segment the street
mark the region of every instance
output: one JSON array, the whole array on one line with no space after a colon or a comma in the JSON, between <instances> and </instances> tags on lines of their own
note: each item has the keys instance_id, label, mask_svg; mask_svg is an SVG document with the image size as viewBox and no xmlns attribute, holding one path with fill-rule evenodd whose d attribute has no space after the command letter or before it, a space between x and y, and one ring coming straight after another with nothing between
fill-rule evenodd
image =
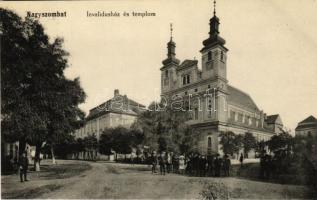
<instances>
[{"instance_id":1,"label":"street","mask_svg":"<svg viewBox=\"0 0 317 200\"><path fill-rule=\"evenodd\" d=\"M28 198L77 199L124 198L143 199L170 198L185 199L202 198L201 193L208 186L212 186L215 193L221 193L222 197L237 198L268 199L307 198L309 198L309 189L303 186L287 185L278 184L255 181L233 177L225 178L203 177L191 177L174 174L169 174L162 176L158 174L152 175L150 166L99 162L73 161L58 160L58 165L52 166L43 164L41 173L31 172L29 182L20 183L17 174L12 175L2 176L2 198ZM44 169L52 169L47 171Z\"/></svg>"}]
</instances>

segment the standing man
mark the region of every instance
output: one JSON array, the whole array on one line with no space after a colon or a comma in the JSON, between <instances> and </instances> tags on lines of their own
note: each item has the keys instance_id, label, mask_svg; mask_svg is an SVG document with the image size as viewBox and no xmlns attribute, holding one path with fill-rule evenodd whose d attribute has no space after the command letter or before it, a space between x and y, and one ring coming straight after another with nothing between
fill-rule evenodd
<instances>
[{"instance_id":1,"label":"standing man","mask_svg":"<svg viewBox=\"0 0 317 200\"><path fill-rule=\"evenodd\" d=\"M225 176L230 176L230 172L231 162L228 155L226 154L225 153L224 159L224 163L223 167Z\"/></svg>"},{"instance_id":2,"label":"standing man","mask_svg":"<svg viewBox=\"0 0 317 200\"><path fill-rule=\"evenodd\" d=\"M166 169L166 159L164 153L165 152L162 152L159 158L160 172L161 175L165 175Z\"/></svg>"},{"instance_id":3,"label":"standing man","mask_svg":"<svg viewBox=\"0 0 317 200\"><path fill-rule=\"evenodd\" d=\"M157 161L157 157L155 153L156 152L153 152L151 158L152 170L152 174L157 173L156 171Z\"/></svg>"},{"instance_id":4,"label":"standing man","mask_svg":"<svg viewBox=\"0 0 317 200\"><path fill-rule=\"evenodd\" d=\"M209 155L208 157L207 155L207 163L208 167L207 168L207 172L208 176L213 176L214 168L214 162L213 164L214 160L213 156Z\"/></svg>"},{"instance_id":5,"label":"standing man","mask_svg":"<svg viewBox=\"0 0 317 200\"><path fill-rule=\"evenodd\" d=\"M244 158L242 152L239 159L241 166L242 168Z\"/></svg>"},{"instance_id":6,"label":"standing man","mask_svg":"<svg viewBox=\"0 0 317 200\"><path fill-rule=\"evenodd\" d=\"M26 155L26 152L23 152L21 157L19 161L20 177L20 181L23 182L23 175L24 177L24 181L28 181L27 176L27 172L29 163L28 159Z\"/></svg>"},{"instance_id":7,"label":"standing man","mask_svg":"<svg viewBox=\"0 0 317 200\"><path fill-rule=\"evenodd\" d=\"M216 157L214 161L215 171L215 175L216 177L220 177L221 171L221 159L218 157L221 155L217 154L216 153Z\"/></svg>"},{"instance_id":8,"label":"standing man","mask_svg":"<svg viewBox=\"0 0 317 200\"><path fill-rule=\"evenodd\" d=\"M170 173L172 170L172 158L171 154L173 153L166 153L166 167L167 173Z\"/></svg>"}]
</instances>

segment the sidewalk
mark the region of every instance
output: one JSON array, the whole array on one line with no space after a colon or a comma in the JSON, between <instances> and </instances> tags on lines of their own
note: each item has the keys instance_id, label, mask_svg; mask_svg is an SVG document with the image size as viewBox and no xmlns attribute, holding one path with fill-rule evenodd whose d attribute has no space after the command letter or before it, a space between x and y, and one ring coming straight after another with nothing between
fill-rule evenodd
<instances>
[{"instance_id":1,"label":"sidewalk","mask_svg":"<svg viewBox=\"0 0 317 200\"><path fill-rule=\"evenodd\" d=\"M243 162L244 164L253 163L259 163L260 161L260 159L256 158L251 158L249 159L244 159ZM240 161L236 159L231 159L231 164L234 165L239 165L240 163Z\"/></svg>"}]
</instances>

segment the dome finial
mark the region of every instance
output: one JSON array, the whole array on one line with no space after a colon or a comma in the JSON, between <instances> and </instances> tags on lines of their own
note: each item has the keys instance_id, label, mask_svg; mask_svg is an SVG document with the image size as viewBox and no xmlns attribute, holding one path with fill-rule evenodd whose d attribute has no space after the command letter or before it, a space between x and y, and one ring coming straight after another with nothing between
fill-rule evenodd
<instances>
[{"instance_id":1,"label":"dome finial","mask_svg":"<svg viewBox=\"0 0 317 200\"><path fill-rule=\"evenodd\" d=\"M213 13L215 17L216 14L216 0L213 1L214 6L214 10Z\"/></svg>"}]
</instances>

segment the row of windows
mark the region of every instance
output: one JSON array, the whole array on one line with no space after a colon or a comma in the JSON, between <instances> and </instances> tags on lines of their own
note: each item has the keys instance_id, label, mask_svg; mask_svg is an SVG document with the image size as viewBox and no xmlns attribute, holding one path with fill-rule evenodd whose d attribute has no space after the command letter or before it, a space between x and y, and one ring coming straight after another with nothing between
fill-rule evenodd
<instances>
[{"instance_id":1,"label":"row of windows","mask_svg":"<svg viewBox=\"0 0 317 200\"><path fill-rule=\"evenodd\" d=\"M248 115L244 115L241 113L236 113L236 112L231 110L230 113L230 120L240 122L238 123L243 123L247 125L260 126L260 120L253 117L247 116Z\"/></svg>"},{"instance_id":2,"label":"row of windows","mask_svg":"<svg viewBox=\"0 0 317 200\"><path fill-rule=\"evenodd\" d=\"M196 88L195 87L194 92L198 92L199 90L200 89ZM186 91L185 90L184 95L188 95L188 91ZM211 85L208 85L208 89L211 89ZM210 90L206 91L209 92L210 92Z\"/></svg>"},{"instance_id":3,"label":"row of windows","mask_svg":"<svg viewBox=\"0 0 317 200\"><path fill-rule=\"evenodd\" d=\"M86 130L87 134L94 132L97 132L97 122L95 119L94 121L87 123L85 127L82 128L77 130L76 132L82 137ZM118 123L122 125L126 125L131 124L133 120L128 118L111 118L111 120L112 124L117 123L118 125ZM100 121L100 130L103 130L107 128L107 125L106 118L101 118Z\"/></svg>"},{"instance_id":4,"label":"row of windows","mask_svg":"<svg viewBox=\"0 0 317 200\"><path fill-rule=\"evenodd\" d=\"M207 55L207 60L209 61L213 60L212 53L210 50ZM221 61L224 61L224 53L222 50L220 53L220 57Z\"/></svg>"}]
</instances>

